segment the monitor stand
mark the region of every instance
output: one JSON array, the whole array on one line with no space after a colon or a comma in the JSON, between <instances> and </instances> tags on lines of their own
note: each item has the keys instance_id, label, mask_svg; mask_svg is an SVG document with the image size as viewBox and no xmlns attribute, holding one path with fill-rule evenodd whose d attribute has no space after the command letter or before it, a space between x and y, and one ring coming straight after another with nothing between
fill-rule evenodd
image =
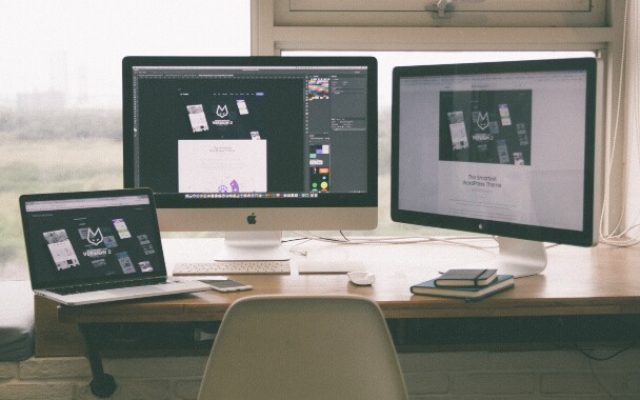
<instances>
[{"instance_id":1,"label":"monitor stand","mask_svg":"<svg viewBox=\"0 0 640 400\"><path fill-rule=\"evenodd\" d=\"M497 270L499 274L510 274L516 277L524 277L539 274L545 269L547 262L547 256L545 247L543 242L534 241L504 237L496 237L499 247L499 254Z\"/></svg>"},{"instance_id":2,"label":"monitor stand","mask_svg":"<svg viewBox=\"0 0 640 400\"><path fill-rule=\"evenodd\" d=\"M234 231L232 232L225 232L225 237L222 251L215 255L215 261L222 261L226 262L235 261L286 261L290 259L290 254L282 245L282 231L264 231L244 232Z\"/></svg>"}]
</instances>

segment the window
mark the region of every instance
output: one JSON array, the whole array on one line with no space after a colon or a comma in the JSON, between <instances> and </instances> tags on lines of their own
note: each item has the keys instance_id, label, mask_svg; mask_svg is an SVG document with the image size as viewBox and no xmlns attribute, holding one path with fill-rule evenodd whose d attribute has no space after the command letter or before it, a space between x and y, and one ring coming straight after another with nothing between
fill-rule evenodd
<instances>
[{"instance_id":1,"label":"window","mask_svg":"<svg viewBox=\"0 0 640 400\"><path fill-rule=\"evenodd\" d=\"M312 24L316 26L391 26L518 26L606 26L606 1L600 0L444 0L367 0L292 0L284 1L274 0L274 18L277 26L303 26Z\"/></svg>"},{"instance_id":2,"label":"window","mask_svg":"<svg viewBox=\"0 0 640 400\"><path fill-rule=\"evenodd\" d=\"M2 157L0 164L2 188L0 192L0 279L28 279L17 196L24 193L122 188L121 59L127 55L248 55L250 50L250 0L233 1L217 0L97 0L93 1L69 0L62 5L46 0L26 0L17 2L3 2L0 18L0 37L4 38L0 63L0 126Z\"/></svg>"},{"instance_id":3,"label":"window","mask_svg":"<svg viewBox=\"0 0 640 400\"><path fill-rule=\"evenodd\" d=\"M625 152L622 144L626 139L626 132L616 124L622 80L623 41L625 24L634 25L633 12L634 2L606 0L519 1L413 0L400 2L379 0L369 2L351 1L291 0L252 0L252 53L257 54L280 54L292 51L447 52L472 52L483 51L494 52L525 51L594 52L598 58L599 81L597 111L597 162L603 175L606 167L611 170L600 177L597 204L604 200L604 230L608 232L615 229L617 221L624 215L625 190ZM442 13L433 7L439 3L445 8ZM625 71L638 69L633 66Z\"/></svg>"}]
</instances>

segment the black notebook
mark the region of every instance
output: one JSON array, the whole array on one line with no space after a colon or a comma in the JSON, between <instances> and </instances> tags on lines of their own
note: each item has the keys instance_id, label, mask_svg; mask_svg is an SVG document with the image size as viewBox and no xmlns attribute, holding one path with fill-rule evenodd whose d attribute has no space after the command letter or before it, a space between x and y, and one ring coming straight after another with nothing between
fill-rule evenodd
<instances>
[{"instance_id":1,"label":"black notebook","mask_svg":"<svg viewBox=\"0 0 640 400\"><path fill-rule=\"evenodd\" d=\"M511 275L498 275L494 282L485 286L453 287L438 287L435 283L435 279L429 280L416 285L411 286L411 292L415 294L457 298L477 300L509 288L513 287L515 278Z\"/></svg>"},{"instance_id":2,"label":"black notebook","mask_svg":"<svg viewBox=\"0 0 640 400\"><path fill-rule=\"evenodd\" d=\"M493 282L497 277L497 269L450 269L444 273L439 277L435 279L435 285L439 287L450 286L485 286Z\"/></svg>"}]
</instances>

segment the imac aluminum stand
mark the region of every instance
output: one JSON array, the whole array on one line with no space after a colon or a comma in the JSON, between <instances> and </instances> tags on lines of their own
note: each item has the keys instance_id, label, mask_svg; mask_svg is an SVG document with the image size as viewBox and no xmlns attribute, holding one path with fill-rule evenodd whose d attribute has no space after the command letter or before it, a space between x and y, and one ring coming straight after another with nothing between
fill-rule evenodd
<instances>
[{"instance_id":1,"label":"imac aluminum stand","mask_svg":"<svg viewBox=\"0 0 640 400\"><path fill-rule=\"evenodd\" d=\"M282 231L277 231L236 232L226 232L223 248L221 252L215 256L215 261L222 261L226 262L239 261L287 261L291 258L289 252L284 249L281 242L282 236Z\"/></svg>"}]
</instances>

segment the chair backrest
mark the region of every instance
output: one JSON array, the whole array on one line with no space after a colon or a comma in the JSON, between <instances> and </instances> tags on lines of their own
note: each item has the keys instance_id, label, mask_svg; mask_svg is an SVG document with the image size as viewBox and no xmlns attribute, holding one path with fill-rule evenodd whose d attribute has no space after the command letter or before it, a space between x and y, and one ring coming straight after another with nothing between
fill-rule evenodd
<instances>
[{"instance_id":1,"label":"chair backrest","mask_svg":"<svg viewBox=\"0 0 640 400\"><path fill-rule=\"evenodd\" d=\"M223 319L207 364L200 389L199 399L250 400L288 399L303 400L408 399L396 352L383 316L377 304L363 297L351 296L252 296L236 301L228 310Z\"/></svg>"}]
</instances>

